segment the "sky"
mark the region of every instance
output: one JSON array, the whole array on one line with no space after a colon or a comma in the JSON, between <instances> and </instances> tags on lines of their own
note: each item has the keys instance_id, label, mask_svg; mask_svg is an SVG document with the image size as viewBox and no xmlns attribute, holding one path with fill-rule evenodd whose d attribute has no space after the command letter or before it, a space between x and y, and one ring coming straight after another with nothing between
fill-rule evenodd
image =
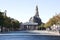
<instances>
[{"instance_id":1,"label":"sky","mask_svg":"<svg viewBox=\"0 0 60 40\"><path fill-rule=\"evenodd\" d=\"M12 18L16 19L21 22L28 22L31 16L32 18L35 14L36 5L38 5L39 15L40 19L41 17L42 22L46 23L47 21L55 15L60 13L60 0L0 0L0 11L4 12L4 10L7 10L7 16Z\"/></svg>"}]
</instances>

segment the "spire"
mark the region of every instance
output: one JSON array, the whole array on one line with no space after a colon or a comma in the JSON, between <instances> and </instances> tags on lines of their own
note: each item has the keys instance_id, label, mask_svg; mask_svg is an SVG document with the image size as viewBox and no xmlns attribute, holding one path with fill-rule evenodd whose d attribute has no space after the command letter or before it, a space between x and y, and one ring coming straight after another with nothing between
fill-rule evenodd
<instances>
[{"instance_id":1,"label":"spire","mask_svg":"<svg viewBox=\"0 0 60 40\"><path fill-rule=\"evenodd\" d=\"M37 4L36 6L36 12L35 17L39 17L38 6Z\"/></svg>"}]
</instances>

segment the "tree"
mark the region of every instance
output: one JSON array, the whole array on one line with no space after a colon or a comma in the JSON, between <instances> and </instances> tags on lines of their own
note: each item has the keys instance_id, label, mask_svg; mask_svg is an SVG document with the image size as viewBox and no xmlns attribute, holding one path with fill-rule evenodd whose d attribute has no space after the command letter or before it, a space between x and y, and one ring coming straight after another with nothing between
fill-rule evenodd
<instances>
[{"instance_id":1,"label":"tree","mask_svg":"<svg viewBox=\"0 0 60 40\"><path fill-rule=\"evenodd\" d=\"M19 30L20 25L19 21L15 20L13 20L12 23L12 28L15 30Z\"/></svg>"},{"instance_id":2,"label":"tree","mask_svg":"<svg viewBox=\"0 0 60 40\"><path fill-rule=\"evenodd\" d=\"M11 18L9 17L4 15L4 12L0 12L0 24L1 32L11 30L9 31L18 30L20 26L20 25L19 21L14 19L15 18Z\"/></svg>"},{"instance_id":3,"label":"tree","mask_svg":"<svg viewBox=\"0 0 60 40\"><path fill-rule=\"evenodd\" d=\"M60 14L56 15L51 18L50 19L44 26L47 28L48 27L50 27L54 24L58 24L56 23L60 22L60 15L58 15Z\"/></svg>"},{"instance_id":4,"label":"tree","mask_svg":"<svg viewBox=\"0 0 60 40\"><path fill-rule=\"evenodd\" d=\"M4 16L2 12L0 12L0 21L1 33L3 30L3 26L4 20Z\"/></svg>"},{"instance_id":5,"label":"tree","mask_svg":"<svg viewBox=\"0 0 60 40\"><path fill-rule=\"evenodd\" d=\"M38 30L45 30L47 28L44 27L45 23L42 23L42 24L38 26Z\"/></svg>"},{"instance_id":6,"label":"tree","mask_svg":"<svg viewBox=\"0 0 60 40\"><path fill-rule=\"evenodd\" d=\"M7 32L11 27L11 18L9 17L5 17L4 24L4 26Z\"/></svg>"}]
</instances>

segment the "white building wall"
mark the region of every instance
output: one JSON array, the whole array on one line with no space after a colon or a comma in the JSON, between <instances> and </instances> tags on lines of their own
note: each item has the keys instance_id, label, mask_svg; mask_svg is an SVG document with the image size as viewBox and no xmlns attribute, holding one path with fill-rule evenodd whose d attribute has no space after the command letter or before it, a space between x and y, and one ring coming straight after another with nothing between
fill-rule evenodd
<instances>
[{"instance_id":1,"label":"white building wall","mask_svg":"<svg viewBox=\"0 0 60 40\"><path fill-rule=\"evenodd\" d=\"M57 31L59 31L60 29L60 25L59 24L57 25L53 24L55 25L51 26L51 29Z\"/></svg>"}]
</instances>

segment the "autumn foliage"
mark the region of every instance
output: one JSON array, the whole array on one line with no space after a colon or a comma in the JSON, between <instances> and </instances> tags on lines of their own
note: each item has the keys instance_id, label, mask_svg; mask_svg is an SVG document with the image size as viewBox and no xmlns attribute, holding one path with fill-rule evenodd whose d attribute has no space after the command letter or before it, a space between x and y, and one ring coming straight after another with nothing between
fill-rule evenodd
<instances>
[{"instance_id":1,"label":"autumn foliage","mask_svg":"<svg viewBox=\"0 0 60 40\"><path fill-rule=\"evenodd\" d=\"M49 19L49 21L43 26L47 27L50 27L54 24L58 24L59 21L60 23L60 14L58 14L56 15Z\"/></svg>"}]
</instances>

